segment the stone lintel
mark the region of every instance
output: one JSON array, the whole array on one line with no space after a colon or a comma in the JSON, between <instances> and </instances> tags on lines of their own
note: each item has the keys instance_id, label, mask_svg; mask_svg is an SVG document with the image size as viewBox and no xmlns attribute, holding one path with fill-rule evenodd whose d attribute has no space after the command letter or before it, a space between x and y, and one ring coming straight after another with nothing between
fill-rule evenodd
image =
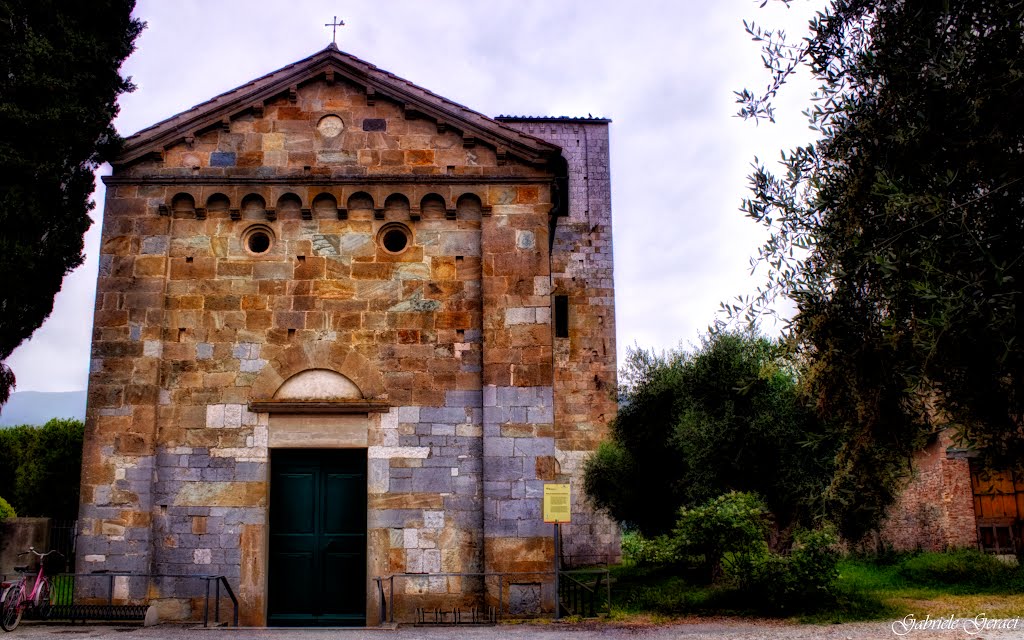
<instances>
[{"instance_id":1,"label":"stone lintel","mask_svg":"<svg viewBox=\"0 0 1024 640\"><path fill-rule=\"evenodd\" d=\"M340 400L336 401L285 401L266 400L249 402L249 411L256 413L291 413L295 414L328 413L350 414L355 413L387 413L391 407L390 403L386 401L365 400L353 401Z\"/></svg>"}]
</instances>

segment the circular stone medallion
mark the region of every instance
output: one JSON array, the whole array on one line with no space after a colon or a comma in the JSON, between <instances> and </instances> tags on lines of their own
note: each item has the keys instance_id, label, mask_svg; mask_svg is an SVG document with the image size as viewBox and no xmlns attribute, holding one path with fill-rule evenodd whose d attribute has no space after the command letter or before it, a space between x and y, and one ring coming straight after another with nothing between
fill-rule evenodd
<instances>
[{"instance_id":1,"label":"circular stone medallion","mask_svg":"<svg viewBox=\"0 0 1024 640\"><path fill-rule=\"evenodd\" d=\"M344 124L341 118L335 115L327 115L320 119L317 125L318 132L324 137L331 138L335 137L341 133L344 128Z\"/></svg>"}]
</instances>

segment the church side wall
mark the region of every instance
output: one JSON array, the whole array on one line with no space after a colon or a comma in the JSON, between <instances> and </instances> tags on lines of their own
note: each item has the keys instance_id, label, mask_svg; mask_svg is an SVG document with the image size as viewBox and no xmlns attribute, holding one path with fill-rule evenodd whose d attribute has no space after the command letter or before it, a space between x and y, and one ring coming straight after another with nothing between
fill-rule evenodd
<instances>
[{"instance_id":1,"label":"church side wall","mask_svg":"<svg viewBox=\"0 0 1024 640\"><path fill-rule=\"evenodd\" d=\"M553 554L552 526L542 524L541 511L544 477L537 473L543 459L550 459L554 453L552 371L547 212L551 208L549 187L492 188L495 205L492 216L484 221L483 304L484 505L485 565L488 572L509 572L550 571ZM518 581L529 583L547 581L542 575L532 578L518 576ZM541 602L553 603L554 593L539 594Z\"/></svg>"},{"instance_id":2,"label":"church side wall","mask_svg":"<svg viewBox=\"0 0 1024 640\"><path fill-rule=\"evenodd\" d=\"M95 308L81 491L80 535L77 553L79 572L87 573L97 569L144 574L151 571L153 483L157 454L156 411L159 393L160 350L163 319L163 290L167 264L167 219L147 214L151 207L150 197L158 194L146 190L113 188L107 190ZM125 597L142 598L146 593L146 584L133 580ZM164 238L164 242L141 242L148 237ZM84 588L101 590L106 586L82 584Z\"/></svg>"},{"instance_id":3,"label":"church side wall","mask_svg":"<svg viewBox=\"0 0 1024 640\"><path fill-rule=\"evenodd\" d=\"M551 260L551 295L568 297L568 337L553 337L554 373L555 466L547 480L565 480L572 484L573 524L563 527L563 555L568 564L579 565L617 562L621 557L619 528L610 518L592 508L582 490L583 463L607 435L609 421L614 418L617 407L614 395L617 388L611 202L608 126L605 122L576 122L570 121L510 122L511 126L560 146L569 170L569 215L556 219Z\"/></svg>"}]
</instances>

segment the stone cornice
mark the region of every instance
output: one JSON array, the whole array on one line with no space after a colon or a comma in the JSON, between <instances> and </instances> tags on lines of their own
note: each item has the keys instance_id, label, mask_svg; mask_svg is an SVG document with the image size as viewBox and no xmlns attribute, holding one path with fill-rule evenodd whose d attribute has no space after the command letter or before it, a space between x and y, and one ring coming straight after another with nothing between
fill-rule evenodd
<instances>
[{"instance_id":1,"label":"stone cornice","mask_svg":"<svg viewBox=\"0 0 1024 640\"><path fill-rule=\"evenodd\" d=\"M471 176L425 175L331 176L273 176L138 176L111 175L101 177L105 185L187 185L192 184L201 186L218 185L298 185L319 186L365 184L446 184L450 185L509 184L551 184L552 177L541 176Z\"/></svg>"}]
</instances>

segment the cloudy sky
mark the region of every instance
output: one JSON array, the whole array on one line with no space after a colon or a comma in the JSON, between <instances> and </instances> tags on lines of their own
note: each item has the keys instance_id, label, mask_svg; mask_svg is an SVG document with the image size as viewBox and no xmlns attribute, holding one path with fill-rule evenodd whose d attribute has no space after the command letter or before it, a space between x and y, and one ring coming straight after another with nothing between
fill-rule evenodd
<instances>
[{"instance_id":1,"label":"cloudy sky","mask_svg":"<svg viewBox=\"0 0 1024 640\"><path fill-rule=\"evenodd\" d=\"M760 276L750 276L749 261L766 233L738 211L753 157L778 158L779 149L811 140L802 111L807 105L807 84L790 86L779 103L778 124L756 124L735 119L734 89L763 87L769 80L761 67L759 47L743 32L742 19L786 28L793 38L801 35L817 1L759 8L760 0L638 0L628 4L606 0L322 0L138 0L136 15L149 24L123 68L139 88L122 99L116 126L124 136L320 50L330 42L332 29L322 26L336 15L347 23L338 32L339 48L484 114L598 116L612 118L611 137L616 298L620 362L627 346L667 349L692 343L714 319L720 302L754 290ZM98 183L93 227L86 239L87 262L66 279L49 321L7 361L18 377L17 391L66 391L86 388L103 189Z\"/></svg>"}]
</instances>

